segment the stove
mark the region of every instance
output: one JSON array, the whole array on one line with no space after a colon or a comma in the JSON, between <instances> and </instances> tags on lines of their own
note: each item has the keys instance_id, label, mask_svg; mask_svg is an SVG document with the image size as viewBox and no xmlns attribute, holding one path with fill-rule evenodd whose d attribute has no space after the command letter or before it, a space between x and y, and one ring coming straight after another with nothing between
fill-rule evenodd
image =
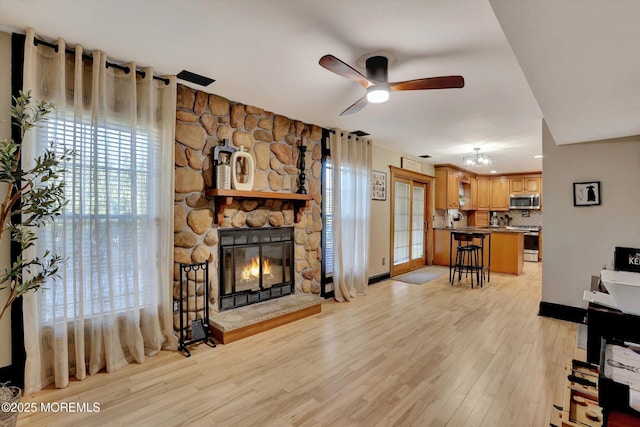
<instances>
[{"instance_id":1,"label":"stove","mask_svg":"<svg viewBox=\"0 0 640 427\"><path fill-rule=\"evenodd\" d=\"M512 226L507 226L506 229L521 230L534 232L538 232L543 228L540 226L520 225L514 225Z\"/></svg>"},{"instance_id":2,"label":"stove","mask_svg":"<svg viewBox=\"0 0 640 427\"><path fill-rule=\"evenodd\" d=\"M531 262L538 262L539 254L539 232L542 227L538 226L520 226L516 225L506 227L507 229L520 230L525 231L524 236L524 261Z\"/></svg>"}]
</instances>

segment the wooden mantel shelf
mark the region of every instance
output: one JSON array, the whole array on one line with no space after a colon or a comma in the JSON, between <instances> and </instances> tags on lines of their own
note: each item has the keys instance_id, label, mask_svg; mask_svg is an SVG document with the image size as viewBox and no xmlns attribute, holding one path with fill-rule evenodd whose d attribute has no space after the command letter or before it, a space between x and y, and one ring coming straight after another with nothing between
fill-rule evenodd
<instances>
[{"instance_id":1,"label":"wooden mantel shelf","mask_svg":"<svg viewBox=\"0 0 640 427\"><path fill-rule=\"evenodd\" d=\"M260 199L283 200L289 200L294 202L295 214L295 221L299 222L301 218L303 210L309 206L313 197L308 194L303 194L272 192L248 191L236 190L214 189L209 189L205 191L205 197L216 199L217 224L222 225L224 218L224 209L228 206L232 204L234 199Z\"/></svg>"}]
</instances>

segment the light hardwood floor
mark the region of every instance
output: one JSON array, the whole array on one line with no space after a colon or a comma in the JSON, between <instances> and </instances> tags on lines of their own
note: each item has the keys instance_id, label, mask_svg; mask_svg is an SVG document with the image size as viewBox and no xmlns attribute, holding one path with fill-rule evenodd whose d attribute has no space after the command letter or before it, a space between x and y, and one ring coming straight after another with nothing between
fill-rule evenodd
<instances>
[{"instance_id":1,"label":"light hardwood floor","mask_svg":"<svg viewBox=\"0 0 640 427\"><path fill-rule=\"evenodd\" d=\"M552 403L562 403L563 368L575 354L576 324L537 316L541 290L541 265L526 263L525 273L518 277L494 274L483 289L470 289L468 284L449 286L447 275L421 286L391 280L371 286L368 295L349 303L325 302L320 314L214 349L201 345L195 347L192 358L165 351L141 365L130 365L113 374L99 374L62 390L48 389L22 399L27 402L99 402L100 413L71 414L49 413L21 414L18 425L85 426L166 426L183 425L206 426L263 426L267 425L326 426L360 425L471 426L548 426Z\"/></svg>"}]
</instances>

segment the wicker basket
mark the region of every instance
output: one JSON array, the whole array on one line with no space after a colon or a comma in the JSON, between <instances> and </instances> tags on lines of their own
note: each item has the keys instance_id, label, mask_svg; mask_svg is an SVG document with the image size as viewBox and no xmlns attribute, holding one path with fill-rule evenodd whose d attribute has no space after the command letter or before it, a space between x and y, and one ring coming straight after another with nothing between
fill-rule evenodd
<instances>
[{"instance_id":1,"label":"wicker basket","mask_svg":"<svg viewBox=\"0 0 640 427\"><path fill-rule=\"evenodd\" d=\"M22 394L20 388L13 386L8 386L0 385L0 404L7 403L15 403L19 402ZM15 427L17 423L18 412L5 412L0 409L0 427Z\"/></svg>"}]
</instances>

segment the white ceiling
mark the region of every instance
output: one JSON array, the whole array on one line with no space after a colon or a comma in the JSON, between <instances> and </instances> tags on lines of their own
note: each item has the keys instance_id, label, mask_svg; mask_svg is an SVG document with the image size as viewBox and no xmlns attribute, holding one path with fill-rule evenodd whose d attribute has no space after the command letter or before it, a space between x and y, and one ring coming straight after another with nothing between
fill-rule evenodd
<instances>
[{"instance_id":1,"label":"white ceiling","mask_svg":"<svg viewBox=\"0 0 640 427\"><path fill-rule=\"evenodd\" d=\"M563 143L640 134L640 57L638 53L640 1L502 1L334 0L131 0L127 1L25 0L1 0L0 5L0 29L21 32L30 25L44 38L65 38L68 43L105 51L111 58L154 67L158 73L175 74L184 69L216 79L205 91L321 126L369 132L376 145L414 156L429 154L432 162L461 164L461 157L477 146L494 155L493 169L502 172L541 170L542 162L533 156L541 153L541 120L544 115L558 143ZM330 53L362 71L362 57L381 50L391 52L394 58L389 68L389 80L396 81L443 75L463 75L466 83L464 89L394 92L386 104L369 105L355 115L342 117L338 114L365 94L361 86L319 67L318 58ZM479 168L479 173L487 173L490 168Z\"/></svg>"},{"instance_id":2,"label":"white ceiling","mask_svg":"<svg viewBox=\"0 0 640 427\"><path fill-rule=\"evenodd\" d=\"M564 144L635 135L640 135L640 0L583 1L523 1L491 0L491 4L513 49L557 144Z\"/></svg>"}]
</instances>

